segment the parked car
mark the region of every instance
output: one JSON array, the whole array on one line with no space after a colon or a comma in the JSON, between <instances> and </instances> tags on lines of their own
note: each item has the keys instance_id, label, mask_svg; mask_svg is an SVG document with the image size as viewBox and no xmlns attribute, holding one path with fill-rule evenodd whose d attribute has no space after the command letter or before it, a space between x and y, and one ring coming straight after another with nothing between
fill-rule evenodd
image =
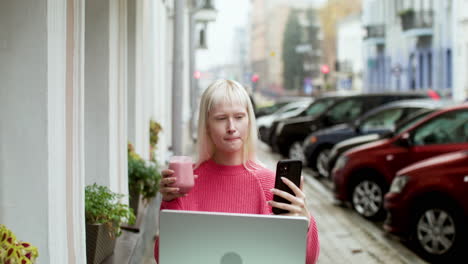
<instances>
[{"instance_id":1,"label":"parked car","mask_svg":"<svg viewBox=\"0 0 468 264\"><path fill-rule=\"evenodd\" d=\"M276 132L278 129L278 125L283 123L290 119L295 118L303 118L319 116L321 114L331 105L340 99L355 93L345 92L346 93L338 92L331 92L323 95L315 99L313 103L308 106L305 110L295 116L286 118L279 118L274 121L271 126L268 132L268 137L266 143L272 147L273 151L277 151L276 136Z\"/></svg>"},{"instance_id":2,"label":"parked car","mask_svg":"<svg viewBox=\"0 0 468 264\"><path fill-rule=\"evenodd\" d=\"M323 159L319 159L320 165L323 169L321 172L322 176L326 177L330 177L333 168L339 156L348 150L355 147L368 143L373 142L386 138L390 138L400 133L416 123L421 120L428 115L444 107L437 102L434 109L422 109L410 115L406 118L395 125L396 128L392 131L387 133L383 132L378 134L377 133L354 137L340 142L333 147L328 156Z\"/></svg>"},{"instance_id":3,"label":"parked car","mask_svg":"<svg viewBox=\"0 0 468 264\"><path fill-rule=\"evenodd\" d=\"M267 142L269 134L270 128L274 121L278 119L283 119L295 116L299 114L313 102L312 97L307 99L289 103L279 109L273 113L269 115L265 115L260 117L256 120L256 124L258 128L261 141Z\"/></svg>"},{"instance_id":4,"label":"parked car","mask_svg":"<svg viewBox=\"0 0 468 264\"><path fill-rule=\"evenodd\" d=\"M285 120L279 123L275 132L275 145L281 155L289 157L292 154L302 152L302 145L305 138L311 133L324 128L353 121L365 113L381 105L394 101L406 99L413 99L426 97L428 95L412 93L386 93L376 94L362 94L347 96L334 101L325 111L321 111L319 115L303 116Z\"/></svg>"},{"instance_id":5,"label":"parked car","mask_svg":"<svg viewBox=\"0 0 468 264\"><path fill-rule=\"evenodd\" d=\"M460 150L468 149L468 103L457 106L443 109L428 116L400 134L388 139L384 139L349 150L340 156L332 172L332 176L334 184L334 195L339 200L349 202L358 213L368 219L382 219L385 214L383 203L384 194L388 191L389 186L397 171L411 164L437 155Z\"/></svg>"},{"instance_id":6,"label":"parked car","mask_svg":"<svg viewBox=\"0 0 468 264\"><path fill-rule=\"evenodd\" d=\"M462 255L468 256L465 251L468 239L468 150L461 151L442 155L416 163L399 171L392 182L389 193L385 195L384 206L389 212L383 228L387 231L412 240L418 252L429 261L433 262L454 263L451 261L462 259Z\"/></svg>"},{"instance_id":7,"label":"parked car","mask_svg":"<svg viewBox=\"0 0 468 264\"><path fill-rule=\"evenodd\" d=\"M307 137L303 144L303 149L298 153L290 153L291 158L300 159L304 159L309 167L315 170L321 175L328 176L328 172L325 165L328 161L328 157L334 145L343 140L360 135L375 134L385 134L394 130L396 124L400 122L408 116L413 114L418 111L424 109L433 109L449 103L441 100L437 101L430 99L415 99L413 100L403 100L389 103L376 108L370 111L358 119L354 122L338 125L325 129L314 132Z\"/></svg>"},{"instance_id":8,"label":"parked car","mask_svg":"<svg viewBox=\"0 0 468 264\"><path fill-rule=\"evenodd\" d=\"M295 102L305 100L309 100L312 98L310 97L282 97L278 99L271 105L262 107L255 108L255 112L256 118L263 116L272 114L277 111L284 106L292 102Z\"/></svg>"}]
</instances>

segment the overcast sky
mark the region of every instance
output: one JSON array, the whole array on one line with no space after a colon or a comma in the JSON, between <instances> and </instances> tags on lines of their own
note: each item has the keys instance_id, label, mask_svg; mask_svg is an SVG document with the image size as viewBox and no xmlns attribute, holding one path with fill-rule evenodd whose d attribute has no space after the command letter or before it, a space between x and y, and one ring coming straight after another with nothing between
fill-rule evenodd
<instances>
[{"instance_id":1,"label":"overcast sky","mask_svg":"<svg viewBox=\"0 0 468 264\"><path fill-rule=\"evenodd\" d=\"M207 39L208 50L197 50L197 68L203 70L210 68L216 65L220 65L232 62L232 53L233 49L232 42L234 31L238 26L246 27L248 22L248 17L250 6L250 0L214 0L215 7L218 11L216 21L208 24ZM328 0L308 0L312 3L319 5Z\"/></svg>"},{"instance_id":2,"label":"overcast sky","mask_svg":"<svg viewBox=\"0 0 468 264\"><path fill-rule=\"evenodd\" d=\"M208 24L207 39L208 50L197 50L197 64L200 69L206 69L216 65L227 63L231 61L231 53L233 49L231 44L235 28L240 27L245 27L247 24L248 11L250 7L250 0L217 0L214 2L218 13L216 21Z\"/></svg>"}]
</instances>

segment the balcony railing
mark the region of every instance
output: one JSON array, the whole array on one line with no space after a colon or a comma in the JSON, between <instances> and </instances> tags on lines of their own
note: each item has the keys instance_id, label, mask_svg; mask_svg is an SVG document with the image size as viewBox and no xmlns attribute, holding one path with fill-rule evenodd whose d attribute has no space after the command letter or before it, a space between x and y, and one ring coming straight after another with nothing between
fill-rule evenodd
<instances>
[{"instance_id":1,"label":"balcony railing","mask_svg":"<svg viewBox=\"0 0 468 264\"><path fill-rule=\"evenodd\" d=\"M433 11L428 11L410 10L406 10L400 14L401 20L402 30L406 31L414 29L432 29L433 25L433 20L434 18Z\"/></svg>"},{"instance_id":2,"label":"balcony railing","mask_svg":"<svg viewBox=\"0 0 468 264\"><path fill-rule=\"evenodd\" d=\"M385 38L385 25L369 25L365 27L366 31L365 39L374 39L379 38L377 39Z\"/></svg>"}]
</instances>

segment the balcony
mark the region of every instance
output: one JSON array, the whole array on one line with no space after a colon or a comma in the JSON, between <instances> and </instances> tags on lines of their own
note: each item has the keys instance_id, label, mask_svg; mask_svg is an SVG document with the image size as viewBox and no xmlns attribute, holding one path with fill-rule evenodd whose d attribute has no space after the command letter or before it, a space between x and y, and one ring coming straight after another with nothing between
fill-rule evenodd
<instances>
[{"instance_id":1,"label":"balcony","mask_svg":"<svg viewBox=\"0 0 468 264\"><path fill-rule=\"evenodd\" d=\"M429 36L433 34L434 15L433 11L425 11L408 9L401 12L400 13L401 22L402 28L406 35L417 36Z\"/></svg>"},{"instance_id":2,"label":"balcony","mask_svg":"<svg viewBox=\"0 0 468 264\"><path fill-rule=\"evenodd\" d=\"M384 44L385 42L385 25L381 24L377 24L379 25L369 25L365 27L365 35L364 40L367 42L372 42L376 44Z\"/></svg>"}]
</instances>

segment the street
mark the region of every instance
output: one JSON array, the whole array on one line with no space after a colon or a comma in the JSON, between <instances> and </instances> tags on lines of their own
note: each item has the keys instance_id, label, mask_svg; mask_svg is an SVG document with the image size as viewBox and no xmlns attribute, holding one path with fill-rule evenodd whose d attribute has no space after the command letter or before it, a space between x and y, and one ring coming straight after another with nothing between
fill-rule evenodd
<instances>
[{"instance_id":1,"label":"street","mask_svg":"<svg viewBox=\"0 0 468 264\"><path fill-rule=\"evenodd\" d=\"M380 225L365 220L352 210L338 205L334 201L331 191L326 187L322 183L312 176L312 172L308 169L303 169L303 174L305 178L305 182L304 186L307 197L307 203L311 214L315 217L319 231L320 249L320 254L318 263L323 264L334 263L358 263L362 264L371 263L427 263L420 258L403 245L395 238L385 233ZM258 157L269 169L276 169L276 162L281 158L279 154L272 153L266 144L260 143L258 150Z\"/></svg>"}]
</instances>

